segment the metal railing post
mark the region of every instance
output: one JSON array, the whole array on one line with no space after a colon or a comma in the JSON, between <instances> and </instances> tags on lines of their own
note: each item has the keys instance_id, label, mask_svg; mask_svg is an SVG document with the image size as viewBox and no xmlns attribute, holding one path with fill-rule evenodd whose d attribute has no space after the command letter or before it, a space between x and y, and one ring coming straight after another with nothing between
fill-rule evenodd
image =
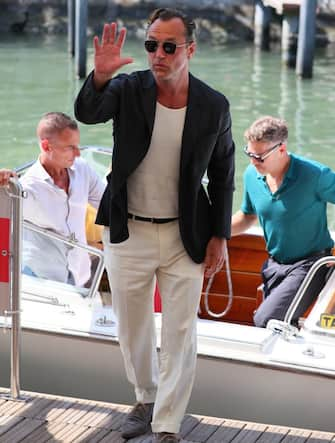
<instances>
[{"instance_id":1,"label":"metal railing post","mask_svg":"<svg viewBox=\"0 0 335 443\"><path fill-rule=\"evenodd\" d=\"M11 343L11 397L17 400L20 396L20 313L21 276L21 260L22 238L22 188L19 182L17 180L15 183L11 183L10 187L16 190L11 192L17 197L13 199L13 207L12 230L11 240L12 244L11 265L11 274L12 300L11 304L12 314Z\"/></svg>"},{"instance_id":2,"label":"metal railing post","mask_svg":"<svg viewBox=\"0 0 335 443\"><path fill-rule=\"evenodd\" d=\"M304 0L300 6L299 25L299 31L298 44L296 68L296 74L304 78L312 78L313 74L313 64L315 48L316 20L316 16L317 0Z\"/></svg>"},{"instance_id":3,"label":"metal railing post","mask_svg":"<svg viewBox=\"0 0 335 443\"><path fill-rule=\"evenodd\" d=\"M87 31L88 9L88 0L76 0L75 7L75 59L76 71L77 77L81 79L86 77L86 71L87 49Z\"/></svg>"},{"instance_id":4,"label":"metal railing post","mask_svg":"<svg viewBox=\"0 0 335 443\"><path fill-rule=\"evenodd\" d=\"M72 57L75 55L75 0L67 0L68 25L68 49Z\"/></svg>"},{"instance_id":5,"label":"metal railing post","mask_svg":"<svg viewBox=\"0 0 335 443\"><path fill-rule=\"evenodd\" d=\"M21 258L22 236L22 188L19 182L15 179L11 179L8 186L3 194L9 203L8 207L9 229L9 276L8 280L9 288L9 295L8 304L4 312L5 317L11 317L10 352L10 394L5 396L15 400L20 399L20 306L21 284Z\"/></svg>"}]
</instances>

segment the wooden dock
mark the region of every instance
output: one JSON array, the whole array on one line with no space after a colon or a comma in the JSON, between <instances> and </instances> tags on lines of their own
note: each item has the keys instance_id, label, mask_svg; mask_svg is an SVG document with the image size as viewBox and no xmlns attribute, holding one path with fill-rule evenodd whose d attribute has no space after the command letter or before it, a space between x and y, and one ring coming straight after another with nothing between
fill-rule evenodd
<instances>
[{"instance_id":1,"label":"wooden dock","mask_svg":"<svg viewBox=\"0 0 335 443\"><path fill-rule=\"evenodd\" d=\"M121 436L120 431L123 420L131 406L86 400L26 392L22 392L24 400L15 401L7 398L8 390L0 389L0 443L42 443L46 442L79 443L120 443L125 441ZM335 433L322 432L303 429L282 427L270 425L193 415L186 415L182 423L181 434L183 443L297 443L322 443L335 442ZM150 443L153 434L149 434L129 440L128 443Z\"/></svg>"}]
</instances>

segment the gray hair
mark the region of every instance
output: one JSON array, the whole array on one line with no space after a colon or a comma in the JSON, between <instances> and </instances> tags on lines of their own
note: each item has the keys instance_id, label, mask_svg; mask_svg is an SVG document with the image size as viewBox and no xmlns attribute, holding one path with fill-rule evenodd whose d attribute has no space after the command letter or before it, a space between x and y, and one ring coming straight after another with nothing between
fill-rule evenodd
<instances>
[{"instance_id":1,"label":"gray hair","mask_svg":"<svg viewBox=\"0 0 335 443\"><path fill-rule=\"evenodd\" d=\"M284 120L270 116L263 116L252 123L252 125L245 131L244 135L247 141L256 142L268 142L279 141L283 142L287 140L288 136L288 128L287 124Z\"/></svg>"},{"instance_id":2,"label":"gray hair","mask_svg":"<svg viewBox=\"0 0 335 443\"><path fill-rule=\"evenodd\" d=\"M78 130L78 125L76 121L69 116L61 112L51 112L44 114L38 124L37 129L37 136L41 139L48 139L55 135L57 135L67 128L73 130Z\"/></svg>"}]
</instances>

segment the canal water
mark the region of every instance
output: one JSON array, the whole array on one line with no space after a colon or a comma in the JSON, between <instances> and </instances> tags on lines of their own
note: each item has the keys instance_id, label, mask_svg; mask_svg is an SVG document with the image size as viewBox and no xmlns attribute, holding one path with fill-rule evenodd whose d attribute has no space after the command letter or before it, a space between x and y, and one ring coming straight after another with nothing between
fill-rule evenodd
<instances>
[{"instance_id":1,"label":"canal water","mask_svg":"<svg viewBox=\"0 0 335 443\"><path fill-rule=\"evenodd\" d=\"M258 116L269 114L285 118L289 124L289 150L325 163L335 170L334 142L335 136L335 45L316 50L313 80L300 80L294 72L282 65L279 46L266 53L256 50L253 45L236 43L218 47L201 43L191 65L191 71L196 75L227 96L230 102L233 122L233 133L236 145L236 190L233 209L239 208L242 190L242 174L249 161L241 152L244 145L243 132ZM75 78L73 62L67 51L67 37L53 36L28 36L20 37L0 35L0 167L13 167L35 158L38 153L34 128L43 112L58 110L73 115L73 101L83 81ZM81 125L81 144L112 146L111 123L93 126ZM127 40L123 51L125 55L134 57L134 63L126 68L127 71L146 68L146 58L141 42ZM329 210L330 227L335 230L335 209L332 204ZM88 42L88 73L92 68L92 44Z\"/></svg>"}]
</instances>

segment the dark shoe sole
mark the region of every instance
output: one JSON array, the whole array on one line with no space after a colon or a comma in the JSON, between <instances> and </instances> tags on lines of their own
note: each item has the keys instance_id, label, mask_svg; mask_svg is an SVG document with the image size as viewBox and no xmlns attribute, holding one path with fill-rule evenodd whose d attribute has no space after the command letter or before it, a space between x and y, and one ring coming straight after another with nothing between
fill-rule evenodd
<instances>
[{"instance_id":1,"label":"dark shoe sole","mask_svg":"<svg viewBox=\"0 0 335 443\"><path fill-rule=\"evenodd\" d=\"M122 431L121 434L122 438L127 439L127 440L130 439L140 436L147 433L149 431L151 431L151 425L149 424L146 428L146 429L139 431L141 430L135 431L135 430L131 432L132 431Z\"/></svg>"}]
</instances>

